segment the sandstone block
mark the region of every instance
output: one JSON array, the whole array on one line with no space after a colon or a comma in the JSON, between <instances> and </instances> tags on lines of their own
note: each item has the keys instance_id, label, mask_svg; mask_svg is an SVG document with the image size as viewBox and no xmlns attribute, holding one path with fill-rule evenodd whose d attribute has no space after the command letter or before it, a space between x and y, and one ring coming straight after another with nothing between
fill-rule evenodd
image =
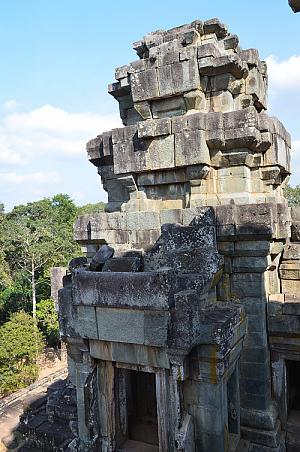
<instances>
[{"instance_id":1,"label":"sandstone block","mask_svg":"<svg viewBox=\"0 0 300 452\"><path fill-rule=\"evenodd\" d=\"M227 129L234 129L244 127L256 127L259 131L260 123L260 118L255 107L251 107L241 110L233 111L226 113L225 112L223 116L224 128Z\"/></svg>"},{"instance_id":2,"label":"sandstone block","mask_svg":"<svg viewBox=\"0 0 300 452\"><path fill-rule=\"evenodd\" d=\"M289 4L294 12L296 13L300 11L300 4L299 0L289 0Z\"/></svg>"},{"instance_id":3,"label":"sandstone block","mask_svg":"<svg viewBox=\"0 0 300 452\"><path fill-rule=\"evenodd\" d=\"M261 142L261 134L256 128L252 127L245 127L243 128L229 129L225 129L225 133L226 149L244 148L248 148L254 151Z\"/></svg>"},{"instance_id":4,"label":"sandstone block","mask_svg":"<svg viewBox=\"0 0 300 452\"><path fill-rule=\"evenodd\" d=\"M239 299L243 299L243 297L261 297L264 292L264 284L263 275L259 273L254 273L235 273L232 275L231 288L232 293Z\"/></svg>"},{"instance_id":5,"label":"sandstone block","mask_svg":"<svg viewBox=\"0 0 300 452\"><path fill-rule=\"evenodd\" d=\"M291 208L291 213L292 221L295 222L300 222L300 206L296 206Z\"/></svg>"},{"instance_id":6,"label":"sandstone block","mask_svg":"<svg viewBox=\"0 0 300 452\"><path fill-rule=\"evenodd\" d=\"M128 212L126 216L126 229L130 231L135 230L145 231L147 230L160 229L160 217L159 212L144 211L146 212Z\"/></svg>"},{"instance_id":7,"label":"sandstone block","mask_svg":"<svg viewBox=\"0 0 300 452\"><path fill-rule=\"evenodd\" d=\"M105 262L105 263L102 270L104 272L134 272L141 271L142 269L142 261L140 257L131 257L125 256L123 257L116 257L112 258Z\"/></svg>"},{"instance_id":8,"label":"sandstone block","mask_svg":"<svg viewBox=\"0 0 300 452\"><path fill-rule=\"evenodd\" d=\"M281 278L284 279L300 279L300 261L292 260L290 261L283 261L280 266L279 269L279 273Z\"/></svg>"},{"instance_id":9,"label":"sandstone block","mask_svg":"<svg viewBox=\"0 0 300 452\"><path fill-rule=\"evenodd\" d=\"M97 307L96 311L98 330L98 338L105 341L122 342L128 343L143 344L144 342L144 311L125 309L115 309Z\"/></svg>"},{"instance_id":10,"label":"sandstone block","mask_svg":"<svg viewBox=\"0 0 300 452\"><path fill-rule=\"evenodd\" d=\"M217 233L218 241L235 241L236 239L236 229L234 224L228 224L226 225L218 225L217 228Z\"/></svg>"},{"instance_id":11,"label":"sandstone block","mask_svg":"<svg viewBox=\"0 0 300 452\"><path fill-rule=\"evenodd\" d=\"M266 86L265 82L261 73L259 72L257 67L252 67L249 71L248 77L246 79L246 94L248 94L255 97L256 102L259 102L260 106L266 109L267 108L266 99Z\"/></svg>"},{"instance_id":12,"label":"sandstone block","mask_svg":"<svg viewBox=\"0 0 300 452\"><path fill-rule=\"evenodd\" d=\"M286 294L293 295L299 295L300 293L300 280L290 279L283 279L281 280L282 288L282 292Z\"/></svg>"},{"instance_id":13,"label":"sandstone block","mask_svg":"<svg viewBox=\"0 0 300 452\"><path fill-rule=\"evenodd\" d=\"M214 247L216 243L215 232L214 226L184 226L177 224L171 224L162 226L162 238L164 242L167 251L175 250L180 248L189 249L195 249L203 247L203 246Z\"/></svg>"},{"instance_id":14,"label":"sandstone block","mask_svg":"<svg viewBox=\"0 0 300 452\"><path fill-rule=\"evenodd\" d=\"M217 91L213 92L213 94L211 98L211 103L213 111L218 112L228 112L232 110L233 110L234 103L233 101L233 97L230 91L226 90L227 91Z\"/></svg>"},{"instance_id":15,"label":"sandstone block","mask_svg":"<svg viewBox=\"0 0 300 452\"><path fill-rule=\"evenodd\" d=\"M158 54L157 62L159 67L161 66L165 66L170 64L179 62L180 50L181 47L178 41L175 40L175 41L167 43L162 44L160 47ZM149 55L151 59L151 57L153 55ZM165 47L162 46L167 46Z\"/></svg>"},{"instance_id":16,"label":"sandstone block","mask_svg":"<svg viewBox=\"0 0 300 452\"><path fill-rule=\"evenodd\" d=\"M255 272L262 273L267 270L268 265L268 261L266 257L252 257L248 256L246 257L234 257L233 260L233 271L238 273L247 272Z\"/></svg>"},{"instance_id":17,"label":"sandstone block","mask_svg":"<svg viewBox=\"0 0 300 452\"><path fill-rule=\"evenodd\" d=\"M168 330L170 319L170 314L164 311L144 311L144 341L145 345L160 347L165 346L167 341L168 335Z\"/></svg>"},{"instance_id":18,"label":"sandstone block","mask_svg":"<svg viewBox=\"0 0 300 452\"><path fill-rule=\"evenodd\" d=\"M131 307L137 307L141 308L150 307L164 309L168 309L169 305L169 293L171 289L172 282L172 275L167 271L162 271L153 272L118 273L108 272L82 272L74 275L73 279L74 301L74 305L105 306L113 306L122 308Z\"/></svg>"},{"instance_id":19,"label":"sandstone block","mask_svg":"<svg viewBox=\"0 0 300 452\"><path fill-rule=\"evenodd\" d=\"M293 221L292 225L291 226L291 241L294 242L300 242L300 221Z\"/></svg>"},{"instance_id":20,"label":"sandstone block","mask_svg":"<svg viewBox=\"0 0 300 452\"><path fill-rule=\"evenodd\" d=\"M101 153L101 149L103 146L103 139L102 135L98 135L97 137L91 140L86 144L86 148L89 160L92 163L96 166L99 166L101 161L102 156Z\"/></svg>"},{"instance_id":21,"label":"sandstone block","mask_svg":"<svg viewBox=\"0 0 300 452\"><path fill-rule=\"evenodd\" d=\"M268 315L268 327L272 334L272 335L284 337L288 337L290 336L295 337L299 336L300 324L300 317L297 315L283 315L278 316Z\"/></svg>"},{"instance_id":22,"label":"sandstone block","mask_svg":"<svg viewBox=\"0 0 300 452\"><path fill-rule=\"evenodd\" d=\"M239 39L237 35L231 34L233 35L229 34L231 35L226 36L223 40L225 50L234 49L234 50L238 47L239 41Z\"/></svg>"},{"instance_id":23,"label":"sandstone block","mask_svg":"<svg viewBox=\"0 0 300 452\"><path fill-rule=\"evenodd\" d=\"M114 249L111 247L107 245L102 245L100 248L93 257L90 263L89 268L91 271L100 271L103 267L106 261L112 257L114 253Z\"/></svg>"},{"instance_id":24,"label":"sandstone block","mask_svg":"<svg viewBox=\"0 0 300 452\"><path fill-rule=\"evenodd\" d=\"M160 212L160 221L163 226L163 224L172 223L182 223L182 218L184 211L181 210L183 209L165 209Z\"/></svg>"},{"instance_id":25,"label":"sandstone block","mask_svg":"<svg viewBox=\"0 0 300 452\"><path fill-rule=\"evenodd\" d=\"M189 60L196 58L197 52L197 47L193 46L187 46L189 47L182 48L180 51L179 59L180 61Z\"/></svg>"},{"instance_id":26,"label":"sandstone block","mask_svg":"<svg viewBox=\"0 0 300 452\"><path fill-rule=\"evenodd\" d=\"M78 334L83 338L98 339L98 334L96 316L95 308L91 306L76 306L77 313L77 317L75 327Z\"/></svg>"},{"instance_id":27,"label":"sandstone block","mask_svg":"<svg viewBox=\"0 0 300 452\"><path fill-rule=\"evenodd\" d=\"M175 166L184 166L196 164L209 164L210 162L209 150L206 144L205 135L203 131L199 130L195 130L191 131L184 131L175 135Z\"/></svg>"},{"instance_id":28,"label":"sandstone block","mask_svg":"<svg viewBox=\"0 0 300 452\"><path fill-rule=\"evenodd\" d=\"M134 108L139 115L144 119L152 119L152 113L149 101L142 101L140 102L135 102L134 104Z\"/></svg>"},{"instance_id":29,"label":"sandstone block","mask_svg":"<svg viewBox=\"0 0 300 452\"><path fill-rule=\"evenodd\" d=\"M195 114L191 114L187 117L187 121L188 129L193 130L206 130L206 114L202 113L193 113Z\"/></svg>"},{"instance_id":30,"label":"sandstone block","mask_svg":"<svg viewBox=\"0 0 300 452\"><path fill-rule=\"evenodd\" d=\"M215 18L204 21L203 26L204 33L207 34L215 33L216 34L218 38L224 38L227 34L227 26L219 21L217 18Z\"/></svg>"},{"instance_id":31,"label":"sandstone block","mask_svg":"<svg viewBox=\"0 0 300 452\"><path fill-rule=\"evenodd\" d=\"M283 260L300 260L300 243L292 243L285 245L283 255Z\"/></svg>"},{"instance_id":32,"label":"sandstone block","mask_svg":"<svg viewBox=\"0 0 300 452\"><path fill-rule=\"evenodd\" d=\"M200 79L197 64L197 62L193 60L189 60L171 64L169 65L158 68L158 76L159 92L161 97L179 94L183 92L192 90L200 87Z\"/></svg>"},{"instance_id":33,"label":"sandstone block","mask_svg":"<svg viewBox=\"0 0 300 452\"><path fill-rule=\"evenodd\" d=\"M276 423L275 429L269 430L263 430L255 429L248 427L242 427L242 432L243 438L248 439L251 443L255 443L251 449L251 452L258 452L259 450L262 452L266 452L272 448L276 448L279 444L280 438L280 433L281 429L279 419ZM260 444L259 448L256 448L255 444Z\"/></svg>"},{"instance_id":34,"label":"sandstone block","mask_svg":"<svg viewBox=\"0 0 300 452\"><path fill-rule=\"evenodd\" d=\"M216 58L222 56L218 47L211 43L206 43L208 44L203 44L197 47L197 55L198 59L206 58L208 57L212 57Z\"/></svg>"},{"instance_id":35,"label":"sandstone block","mask_svg":"<svg viewBox=\"0 0 300 452\"><path fill-rule=\"evenodd\" d=\"M184 209L182 212L183 226L214 226L216 223L215 214L213 208L209 207L196 207L192 208Z\"/></svg>"},{"instance_id":36,"label":"sandstone block","mask_svg":"<svg viewBox=\"0 0 300 452\"><path fill-rule=\"evenodd\" d=\"M186 116L176 116L172 118L172 133L179 133L183 131L184 129L188 129L188 117Z\"/></svg>"},{"instance_id":37,"label":"sandstone block","mask_svg":"<svg viewBox=\"0 0 300 452\"><path fill-rule=\"evenodd\" d=\"M70 260L68 267L70 272L71 271L72 272L79 268L88 266L87 265L87 258L85 257L77 257ZM66 273L66 270L65 271Z\"/></svg>"},{"instance_id":38,"label":"sandstone block","mask_svg":"<svg viewBox=\"0 0 300 452\"><path fill-rule=\"evenodd\" d=\"M156 69L148 69L144 71L137 73L131 74L130 78L131 84L132 96L134 101L142 101L150 99L159 97L159 89Z\"/></svg>"},{"instance_id":39,"label":"sandstone block","mask_svg":"<svg viewBox=\"0 0 300 452\"><path fill-rule=\"evenodd\" d=\"M175 166L174 157L174 135L170 135L165 137L159 137L154 140L149 144L148 151L146 155L146 162L144 166L144 170L156 170L161 169L172 168Z\"/></svg>"},{"instance_id":40,"label":"sandstone block","mask_svg":"<svg viewBox=\"0 0 300 452\"><path fill-rule=\"evenodd\" d=\"M217 150L226 148L225 147L225 136L224 129L216 129L212 130L208 130L206 133L206 142L209 149L217 149Z\"/></svg>"},{"instance_id":41,"label":"sandstone block","mask_svg":"<svg viewBox=\"0 0 300 452\"><path fill-rule=\"evenodd\" d=\"M174 268L175 271L183 274L188 273L200 273L208 279L214 276L218 271L221 267L223 263L223 259L216 252L214 248L208 248L208 247L203 250L192 249L182 250L170 250L167 254L167 266Z\"/></svg>"},{"instance_id":42,"label":"sandstone block","mask_svg":"<svg viewBox=\"0 0 300 452\"><path fill-rule=\"evenodd\" d=\"M182 115L186 113L186 105L183 96L177 96L173 98L172 97L164 99L153 100L151 103L153 118L174 117L172 116Z\"/></svg>"},{"instance_id":43,"label":"sandstone block","mask_svg":"<svg viewBox=\"0 0 300 452\"><path fill-rule=\"evenodd\" d=\"M236 77L237 79L242 78L247 70L241 59L236 55L231 55L223 56L215 58L209 57L211 58L203 58L198 61L200 75L212 76L227 73L229 73Z\"/></svg>"},{"instance_id":44,"label":"sandstone block","mask_svg":"<svg viewBox=\"0 0 300 452\"><path fill-rule=\"evenodd\" d=\"M299 295L294 298L286 296L287 299L283 305L282 306L282 313L288 315L299 316L300 314L300 297Z\"/></svg>"},{"instance_id":45,"label":"sandstone block","mask_svg":"<svg viewBox=\"0 0 300 452\"><path fill-rule=\"evenodd\" d=\"M221 177L217 182L217 192L220 193L234 193L238 192L240 193L245 192L249 192L251 191L250 186L250 178L242 177L236 177L228 176L226 177Z\"/></svg>"},{"instance_id":46,"label":"sandstone block","mask_svg":"<svg viewBox=\"0 0 300 452\"><path fill-rule=\"evenodd\" d=\"M240 50L239 54L241 59L252 66L258 66L259 64L259 54L257 50L255 49L247 49L243 50Z\"/></svg>"},{"instance_id":47,"label":"sandstone block","mask_svg":"<svg viewBox=\"0 0 300 452\"><path fill-rule=\"evenodd\" d=\"M138 134L139 138L151 138L164 135L169 135L171 132L171 121L168 117L163 119L155 120L142 121L138 123Z\"/></svg>"}]
</instances>

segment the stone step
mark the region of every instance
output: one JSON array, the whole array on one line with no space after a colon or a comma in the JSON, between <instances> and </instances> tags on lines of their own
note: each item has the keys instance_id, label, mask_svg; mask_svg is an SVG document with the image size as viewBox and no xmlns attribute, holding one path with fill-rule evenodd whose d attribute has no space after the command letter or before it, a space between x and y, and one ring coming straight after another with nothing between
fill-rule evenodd
<instances>
[{"instance_id":1,"label":"stone step","mask_svg":"<svg viewBox=\"0 0 300 452\"><path fill-rule=\"evenodd\" d=\"M300 411L296 410L291 410L287 420L287 424L286 429L288 433L294 433L298 435L300 435Z\"/></svg>"},{"instance_id":2,"label":"stone step","mask_svg":"<svg viewBox=\"0 0 300 452\"><path fill-rule=\"evenodd\" d=\"M119 448L117 452L158 452L159 450L160 449L156 446L132 440L128 440L123 444L121 448Z\"/></svg>"}]
</instances>

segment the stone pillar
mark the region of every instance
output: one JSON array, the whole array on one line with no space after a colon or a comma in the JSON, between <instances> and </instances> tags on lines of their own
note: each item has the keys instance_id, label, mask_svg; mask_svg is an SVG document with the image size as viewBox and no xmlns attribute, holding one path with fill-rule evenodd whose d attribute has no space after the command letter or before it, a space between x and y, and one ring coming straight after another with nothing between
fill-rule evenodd
<instances>
[{"instance_id":1,"label":"stone pillar","mask_svg":"<svg viewBox=\"0 0 300 452\"><path fill-rule=\"evenodd\" d=\"M88 381L91 377L95 369L94 363L93 363L88 352L81 352L82 360L76 362L75 366L76 368L76 383L77 403L78 425L78 433L80 440L81 452L89 452L93 451L93 431L97 426L94 410L98 410L98 407L91 398L98 396L94 386L94 394L91 394Z\"/></svg>"},{"instance_id":2,"label":"stone pillar","mask_svg":"<svg viewBox=\"0 0 300 452\"><path fill-rule=\"evenodd\" d=\"M247 320L247 332L244 339L240 362L241 426L242 435L253 444L269 445L275 451L279 450L279 437L280 425L278 419L278 414L271 396L272 380L266 316L269 294L280 290L280 285L278 268L283 248L282 225L273 222L273 211L278 209L275 205L246 206L217 207L217 211L219 250L225 257L225 272L218 287L218 298L224 300L242 303L244 307Z\"/></svg>"},{"instance_id":3,"label":"stone pillar","mask_svg":"<svg viewBox=\"0 0 300 452\"><path fill-rule=\"evenodd\" d=\"M55 307L58 312L58 292L63 286L63 277L66 275L67 269L66 267L52 267L51 270L51 297L54 299L55 303Z\"/></svg>"}]
</instances>

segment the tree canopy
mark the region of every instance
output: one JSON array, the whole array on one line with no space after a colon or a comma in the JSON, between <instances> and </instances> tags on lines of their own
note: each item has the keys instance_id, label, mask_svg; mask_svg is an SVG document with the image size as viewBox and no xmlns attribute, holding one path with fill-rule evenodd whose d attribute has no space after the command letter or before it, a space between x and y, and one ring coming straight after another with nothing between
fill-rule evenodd
<instances>
[{"instance_id":1,"label":"tree canopy","mask_svg":"<svg viewBox=\"0 0 300 452\"><path fill-rule=\"evenodd\" d=\"M284 195L288 201L289 206L293 207L298 206L300 205L300 185L297 185L294 187L287 185L284 190Z\"/></svg>"},{"instance_id":2,"label":"tree canopy","mask_svg":"<svg viewBox=\"0 0 300 452\"><path fill-rule=\"evenodd\" d=\"M43 298L48 299L50 295L50 267L55 266L66 266L69 260L76 255L80 255L80 249L73 239L73 223L79 214L103 210L104 203L93 204L77 207L70 197L65 194L58 194L52 197L14 207L12 211L6 214L0 209L1 234L0 239L1 248L0 255L0 290L4 291L0 296L0 322L1 320L1 308L9 311L8 304L12 309L21 307L28 312L28 294L30 294L33 314L36 314L36 303ZM13 300L18 293L18 304Z\"/></svg>"},{"instance_id":3,"label":"tree canopy","mask_svg":"<svg viewBox=\"0 0 300 452\"><path fill-rule=\"evenodd\" d=\"M3 324L0 328L0 396L10 392L11 391L25 387L35 380L38 374L38 367L36 363L37 354L42 351L44 344L42 334L38 329L33 319L30 315L23 312L17 312L12 315L10 320Z\"/></svg>"},{"instance_id":4,"label":"tree canopy","mask_svg":"<svg viewBox=\"0 0 300 452\"><path fill-rule=\"evenodd\" d=\"M52 197L14 207L11 212L5 214L3 205L0 201L0 395L15 390L32 382L36 378L38 370L36 364L37 355L44 345L42 333L49 346L56 346L58 341L58 325L57 314L54 308L54 302L50 297L50 270L52 266L66 266L70 259L81 254L80 247L73 241L73 224L78 215L98 212L104 209L105 203L89 204L78 207L67 194L58 194Z\"/></svg>"}]
</instances>

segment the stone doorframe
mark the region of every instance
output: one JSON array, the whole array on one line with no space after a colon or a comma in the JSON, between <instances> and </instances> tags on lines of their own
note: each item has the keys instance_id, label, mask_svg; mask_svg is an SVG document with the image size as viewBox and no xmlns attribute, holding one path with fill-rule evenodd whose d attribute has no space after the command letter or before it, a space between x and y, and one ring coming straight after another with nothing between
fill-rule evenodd
<instances>
[{"instance_id":1,"label":"stone doorframe","mask_svg":"<svg viewBox=\"0 0 300 452\"><path fill-rule=\"evenodd\" d=\"M271 356L272 378L272 384L273 394L276 401L278 405L279 410L279 414L283 427L286 428L287 421L288 415L288 395L287 372L287 366L286 361L300 361L300 354L294 350L279 350L271 346Z\"/></svg>"},{"instance_id":2,"label":"stone doorframe","mask_svg":"<svg viewBox=\"0 0 300 452\"><path fill-rule=\"evenodd\" d=\"M127 422L127 412L126 401L124 397L125 390L122 386L122 379L117 377L116 369L121 369L152 373L155 373L156 392L157 410L158 426L159 452L170 452L174 450L173 445L173 432L171 431L172 419L171 407L169 389L169 370L147 366L128 364L116 362L102 361L97 363L98 367L98 390L99 404L100 424L102 427L101 436L107 438L107 451L113 451L119 446L118 439L122 434L126 434Z\"/></svg>"}]
</instances>

